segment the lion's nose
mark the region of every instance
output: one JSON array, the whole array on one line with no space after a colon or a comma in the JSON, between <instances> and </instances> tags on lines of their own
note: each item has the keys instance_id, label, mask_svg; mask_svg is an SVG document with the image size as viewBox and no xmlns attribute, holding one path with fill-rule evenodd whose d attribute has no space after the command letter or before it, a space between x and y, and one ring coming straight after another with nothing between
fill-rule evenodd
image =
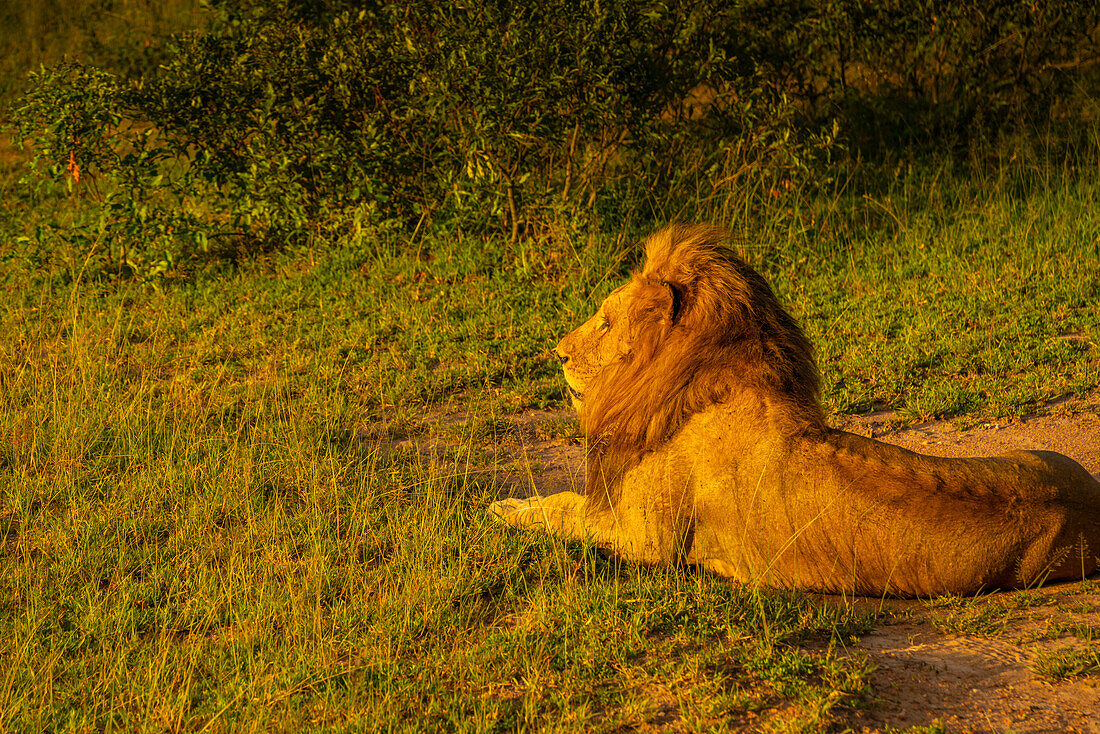
<instances>
[{"instance_id":1,"label":"lion's nose","mask_svg":"<svg viewBox=\"0 0 1100 734\"><path fill-rule=\"evenodd\" d=\"M564 365L569 359L569 356L561 352L555 351L555 353L558 359L560 364Z\"/></svg>"}]
</instances>

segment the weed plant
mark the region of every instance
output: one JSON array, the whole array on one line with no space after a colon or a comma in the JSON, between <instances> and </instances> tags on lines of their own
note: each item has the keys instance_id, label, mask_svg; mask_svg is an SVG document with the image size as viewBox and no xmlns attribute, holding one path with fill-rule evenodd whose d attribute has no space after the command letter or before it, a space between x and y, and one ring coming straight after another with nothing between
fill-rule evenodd
<instances>
[{"instance_id":1,"label":"weed plant","mask_svg":"<svg viewBox=\"0 0 1100 734\"><path fill-rule=\"evenodd\" d=\"M1038 657L1033 665L1033 670L1037 675L1050 681L1055 682L1100 673L1100 652L1093 643L1085 647L1068 646L1042 654Z\"/></svg>"}]
</instances>

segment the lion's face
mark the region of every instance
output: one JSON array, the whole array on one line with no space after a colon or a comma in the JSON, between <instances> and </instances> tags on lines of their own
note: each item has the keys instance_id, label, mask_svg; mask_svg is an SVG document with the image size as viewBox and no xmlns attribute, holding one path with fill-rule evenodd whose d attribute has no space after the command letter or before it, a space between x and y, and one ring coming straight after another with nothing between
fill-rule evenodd
<instances>
[{"instance_id":1,"label":"lion's face","mask_svg":"<svg viewBox=\"0 0 1100 734\"><path fill-rule=\"evenodd\" d=\"M582 325L564 337L554 349L562 366L574 407L579 408L586 392L593 379L605 369L621 361L630 353L632 344L631 303L634 297L635 283L630 282L612 292L603 302L595 314Z\"/></svg>"},{"instance_id":2,"label":"lion's face","mask_svg":"<svg viewBox=\"0 0 1100 734\"><path fill-rule=\"evenodd\" d=\"M674 314L674 296L668 284L636 276L631 281L612 292L589 320L561 340L555 350L562 365L574 407L580 409L594 380L606 371L627 360L633 360L636 366L651 358L655 340L671 322Z\"/></svg>"}]
</instances>

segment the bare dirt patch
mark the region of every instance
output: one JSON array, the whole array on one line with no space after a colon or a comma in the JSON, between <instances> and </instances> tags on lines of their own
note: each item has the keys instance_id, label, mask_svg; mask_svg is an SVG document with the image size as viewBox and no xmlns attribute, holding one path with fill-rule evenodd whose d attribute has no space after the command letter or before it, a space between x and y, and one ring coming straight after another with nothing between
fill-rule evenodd
<instances>
[{"instance_id":1,"label":"bare dirt patch","mask_svg":"<svg viewBox=\"0 0 1100 734\"><path fill-rule=\"evenodd\" d=\"M1100 682L1092 675L1072 675L1060 680L1058 662L1095 649L1100 632L1100 587L1091 582L1056 585L1026 592L992 594L973 600L956 600L944 606L941 602L891 602L883 624L851 646L848 653L866 658L876 667L870 678L873 691L870 707L849 710L845 723L857 732L873 732L924 726L925 731L996 732L1100 732Z\"/></svg>"},{"instance_id":2,"label":"bare dirt patch","mask_svg":"<svg viewBox=\"0 0 1100 734\"><path fill-rule=\"evenodd\" d=\"M868 637L862 644L879 667L872 681L882 697L879 708L865 716L861 731L877 731L887 726L932 726L939 722L946 730L1042 732L1097 731L1098 701L1096 685L1092 680L1051 682L1041 681L1032 671L1036 655L1017 643L979 640L963 637L947 640L916 625L906 628L886 628Z\"/></svg>"}]
</instances>

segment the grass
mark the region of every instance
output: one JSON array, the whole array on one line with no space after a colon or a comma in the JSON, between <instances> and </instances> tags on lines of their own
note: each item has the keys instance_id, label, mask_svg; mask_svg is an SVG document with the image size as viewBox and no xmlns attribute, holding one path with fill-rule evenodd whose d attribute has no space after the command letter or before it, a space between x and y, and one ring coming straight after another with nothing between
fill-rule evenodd
<instances>
[{"instance_id":1,"label":"grass","mask_svg":"<svg viewBox=\"0 0 1100 734\"><path fill-rule=\"evenodd\" d=\"M317 278L318 264L292 259L177 283L70 282L63 268L36 272L8 261L0 359L0 524L4 557L0 578L6 614L0 615L0 728L13 731L290 729L305 727L375 729L605 729L662 719L720 727L750 720L826 721L834 705L859 699L865 669L797 646L805 638L851 637L867 620L848 610L823 608L803 596L757 593L700 574L619 567L585 547L501 530L484 513L497 488L462 459L429 461L415 452L386 449L387 433L372 421L439 403L443 392L415 393L394 373L389 393L369 350L354 356L383 304L339 297L340 287L377 288L389 275L337 277L338 263ZM490 418L476 421L463 439L471 451L493 443L498 423Z\"/></svg>"},{"instance_id":2,"label":"grass","mask_svg":"<svg viewBox=\"0 0 1100 734\"><path fill-rule=\"evenodd\" d=\"M1081 647L1068 646L1040 654L1032 666L1033 671L1039 676L1048 680L1054 682L1100 673L1100 652L1094 644L1083 648Z\"/></svg>"},{"instance_id":3,"label":"grass","mask_svg":"<svg viewBox=\"0 0 1100 734\"><path fill-rule=\"evenodd\" d=\"M607 728L668 713L712 723L789 698L826 707L834 690L859 692L859 671L801 653L790 644L807 634L848 634L863 622L847 613L823 610L800 597L761 595L700 575L642 572L608 563L588 549L500 531L484 514L493 488L477 485L463 465L427 465L353 437L354 403L337 379L297 370L289 357L240 378L222 359L207 373L156 362L157 353L173 355L172 311L142 339L120 310L76 312L56 340L39 339L32 354L5 360L2 456L5 613L0 648L5 663L0 698L5 730L177 730L298 729L304 726L367 728Z\"/></svg>"},{"instance_id":4,"label":"grass","mask_svg":"<svg viewBox=\"0 0 1100 734\"><path fill-rule=\"evenodd\" d=\"M967 635L979 637L997 637L1001 636L1012 617L1007 605L1000 600L994 601L980 597L962 598L955 596L944 596L932 601L929 606L940 611L931 617L931 624L934 629L946 635Z\"/></svg>"},{"instance_id":5,"label":"grass","mask_svg":"<svg viewBox=\"0 0 1100 734\"><path fill-rule=\"evenodd\" d=\"M934 629L945 635L965 636L996 639L1009 638L1018 645L1044 640L1056 640L1070 635L1090 645L1100 628L1078 619L1078 615L1092 615L1095 611L1090 599L1079 600L1078 595L1093 593L1096 588L1094 580L1085 580L1074 585L1066 584L1053 587L1042 587L968 597L945 595L925 601L921 606L927 613L927 620ZM1041 628L1029 630L1021 634L1015 627L1027 621L1042 622Z\"/></svg>"},{"instance_id":6,"label":"grass","mask_svg":"<svg viewBox=\"0 0 1100 734\"><path fill-rule=\"evenodd\" d=\"M497 451L510 412L565 403L550 346L628 272L635 254L611 238L547 240L519 261L502 242L437 233L415 246L377 236L242 261L200 260L164 278L119 281L78 248L36 240L33 220L72 201L33 200L8 180L9 211L0 258L0 531L3 535L0 727L10 730L462 729L606 730L629 727L821 729L863 700L867 670L862 662L836 654L834 647L867 627L868 619L844 607L824 607L809 598L740 588L702 574L621 567L583 546L500 530L484 512L500 490ZM1095 391L1100 337L1100 225L1096 180L1033 163L979 182L950 170L918 170L895 181L889 222L876 217L886 202L837 198L828 219L781 209L743 246L818 344L828 406L837 413L887 406L909 417L1002 415L1030 411L1051 397ZM965 604L941 620L946 631L997 635L1003 610ZM397 444L437 438L457 448L428 455ZM541 430L549 438L575 436L575 423L561 420ZM438 415L468 409L470 418L447 425ZM824 652L809 652L805 640L825 640Z\"/></svg>"},{"instance_id":7,"label":"grass","mask_svg":"<svg viewBox=\"0 0 1100 734\"><path fill-rule=\"evenodd\" d=\"M878 213L885 204L863 196L777 208L771 221L729 224L755 233L743 242L745 257L765 274L817 346L827 407L840 414L890 408L906 419L1004 417L1036 412L1054 398L1091 395L1100 385L1100 299L1100 183L1080 172L1096 164L1096 155L1084 155L1073 165L1054 169L1040 158L1014 162L982 179L947 167L917 170L899 178L885 196L893 214L884 220ZM316 360L335 370L366 409L415 426L427 405L492 396L498 413L562 404L562 387L549 351L564 332L585 319L598 300L627 276L639 253L629 240L597 236L548 238L521 258L503 242L441 232L414 243L370 234L320 250L267 256L234 267L217 261L191 264L191 271L137 288L130 301L146 302L151 291L158 304L189 303L172 326L145 323L126 306L124 324L150 332L169 327L181 338L180 348L200 362L221 359L229 371L253 372L273 359L270 343L302 360L301 370ZM12 215L12 229L25 231L32 241L6 245L8 287L24 293L24 309L43 287L64 302L89 253L61 242L35 243L33 216ZM85 289L88 297L119 301L118 287L101 282ZM35 311L35 319L60 322L52 302ZM34 212L67 205L63 200L30 203ZM224 300L239 299L227 320ZM206 347L216 354L197 356Z\"/></svg>"}]
</instances>

